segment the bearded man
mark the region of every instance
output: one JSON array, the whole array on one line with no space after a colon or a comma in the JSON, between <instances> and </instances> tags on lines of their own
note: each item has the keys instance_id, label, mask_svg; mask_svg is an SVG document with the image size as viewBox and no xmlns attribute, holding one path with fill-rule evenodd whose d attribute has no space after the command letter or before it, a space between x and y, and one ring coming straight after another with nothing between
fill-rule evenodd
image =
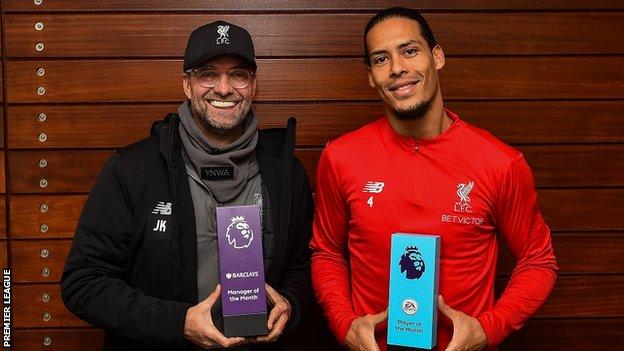
<instances>
[{"instance_id":1,"label":"bearded man","mask_svg":"<svg viewBox=\"0 0 624 351\"><path fill-rule=\"evenodd\" d=\"M380 12L369 21L364 31L366 62L370 87L375 88L385 107L386 116L328 144L320 159L317 170L317 207L313 229L312 279L316 295L338 340L353 350L386 350L386 326L390 257L390 237L394 232L439 235L441 240L438 307L441 313L438 325L438 349L446 351L495 349L509 333L520 328L547 298L554 284L557 268L548 228L541 216L531 171L521 153L484 131L465 122L455 113L444 107L438 71L445 66L445 56L426 21L417 11L404 8L391 8ZM499 299L495 300L494 287L499 236L505 239L517 261L509 283Z\"/></svg>"},{"instance_id":2,"label":"bearded man","mask_svg":"<svg viewBox=\"0 0 624 351\"><path fill-rule=\"evenodd\" d=\"M258 130L259 118L251 108L256 88L257 68L251 36L245 29L222 20L200 27L191 33L184 57L182 85L187 98L179 107L177 112L154 124L149 137L114 153L104 167L84 207L62 278L62 297L68 309L82 319L106 331L104 350L185 350L235 346L237 350L258 350L281 349L278 337L299 323L312 299L309 249L313 204L305 172L301 163L294 155L294 119L289 120L287 129ZM269 313L267 326L269 334L254 338L226 337L222 334L216 218L217 206L257 205L262 219L262 240Z\"/></svg>"}]
</instances>

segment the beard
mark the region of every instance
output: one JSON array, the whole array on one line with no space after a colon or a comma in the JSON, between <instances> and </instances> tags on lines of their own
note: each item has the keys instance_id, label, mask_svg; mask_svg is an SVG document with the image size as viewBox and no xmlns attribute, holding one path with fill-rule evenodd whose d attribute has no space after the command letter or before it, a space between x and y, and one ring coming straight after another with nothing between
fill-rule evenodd
<instances>
[{"instance_id":1,"label":"beard","mask_svg":"<svg viewBox=\"0 0 624 351\"><path fill-rule=\"evenodd\" d=\"M191 109L191 113L195 121L199 123L203 128L203 129L216 135L225 136L237 132L244 123L251 108L251 101L245 100L239 103L243 104L243 108L225 121L221 121L214 117L209 110L208 103L207 93L202 97L198 96L194 90L191 90L191 97L190 101Z\"/></svg>"},{"instance_id":2,"label":"beard","mask_svg":"<svg viewBox=\"0 0 624 351\"><path fill-rule=\"evenodd\" d=\"M416 104L405 109L398 109L394 110L396 117L400 120L409 121L421 118L428 112L432 99L429 100L416 103Z\"/></svg>"}]
</instances>

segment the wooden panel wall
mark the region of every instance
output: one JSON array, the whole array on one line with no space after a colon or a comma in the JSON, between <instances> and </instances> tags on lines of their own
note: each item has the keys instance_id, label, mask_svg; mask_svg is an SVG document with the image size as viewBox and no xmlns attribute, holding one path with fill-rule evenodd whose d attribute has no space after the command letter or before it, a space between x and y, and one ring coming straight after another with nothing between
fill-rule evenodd
<instances>
[{"instance_id":1,"label":"wooden panel wall","mask_svg":"<svg viewBox=\"0 0 624 351\"><path fill-rule=\"evenodd\" d=\"M13 267L14 295L14 347L19 350L83 350L102 343L102 332L73 317L61 304L59 280L80 211L103 162L115 149L147 136L151 122L176 109L183 96L181 88L181 61L188 34L199 25L222 18L250 29L259 59L259 88L255 106L265 127L282 126L290 115L298 116L297 153L303 160L311 180L324 143L379 117L383 110L373 90L368 87L361 58L362 32L366 21L379 9L394 5L414 6L424 12L449 59L441 75L446 104L468 121L485 128L523 151L534 170L544 216L553 230L553 240L561 271L552 297L523 330L508 339L505 350L612 350L624 344L624 212L624 75L624 2L615 0L510 0L334 1L312 0L177 0L107 0L81 1L59 0L4 0L2 4L2 43L0 157L0 259ZM339 350L317 307L303 326L287 339L288 350ZM499 264L498 290L503 289L514 261L504 249Z\"/></svg>"}]
</instances>

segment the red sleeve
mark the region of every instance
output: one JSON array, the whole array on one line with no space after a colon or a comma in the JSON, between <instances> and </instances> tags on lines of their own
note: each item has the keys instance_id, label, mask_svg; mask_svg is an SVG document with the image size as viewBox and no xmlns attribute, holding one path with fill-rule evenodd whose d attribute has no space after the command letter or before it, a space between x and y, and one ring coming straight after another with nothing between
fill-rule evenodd
<instances>
[{"instance_id":1,"label":"red sleeve","mask_svg":"<svg viewBox=\"0 0 624 351\"><path fill-rule=\"evenodd\" d=\"M317 167L316 182L316 208L313 226L313 238L310 245L313 251L312 258L312 281L316 296L323 309L331 329L339 341L344 345L347 333L353 320L357 317L354 313L351 300L350 277L349 265L347 258L348 214L347 206L342 195L338 178L328 152L329 143L322 154Z\"/></svg>"},{"instance_id":2,"label":"red sleeve","mask_svg":"<svg viewBox=\"0 0 624 351\"><path fill-rule=\"evenodd\" d=\"M544 221L539 209L532 173L523 156L519 155L513 160L502 176L501 192L498 197L495 212L498 231L505 239L517 262L506 288L493 308L479 315L478 319L487 337L490 346L496 346L513 331L520 329L531 315L545 302L553 287L556 277L557 266L551 243L550 230Z\"/></svg>"}]
</instances>

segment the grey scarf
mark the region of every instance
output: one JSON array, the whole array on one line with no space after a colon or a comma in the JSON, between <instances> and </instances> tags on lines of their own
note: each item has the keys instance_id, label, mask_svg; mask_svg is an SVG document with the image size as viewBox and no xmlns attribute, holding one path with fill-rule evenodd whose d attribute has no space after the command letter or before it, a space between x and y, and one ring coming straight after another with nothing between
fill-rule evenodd
<instances>
[{"instance_id":1,"label":"grey scarf","mask_svg":"<svg viewBox=\"0 0 624 351\"><path fill-rule=\"evenodd\" d=\"M191 103L187 100L179 106L178 112L182 126L179 130L180 138L190 161L203 183L207 186L218 202L227 202L235 198L244 188L246 181L259 173L259 167L255 159L254 151L257 144L259 120L252 110L247 117L245 129L241 137L231 144L221 148L212 146L197 125L192 116L189 105Z\"/></svg>"}]
</instances>

